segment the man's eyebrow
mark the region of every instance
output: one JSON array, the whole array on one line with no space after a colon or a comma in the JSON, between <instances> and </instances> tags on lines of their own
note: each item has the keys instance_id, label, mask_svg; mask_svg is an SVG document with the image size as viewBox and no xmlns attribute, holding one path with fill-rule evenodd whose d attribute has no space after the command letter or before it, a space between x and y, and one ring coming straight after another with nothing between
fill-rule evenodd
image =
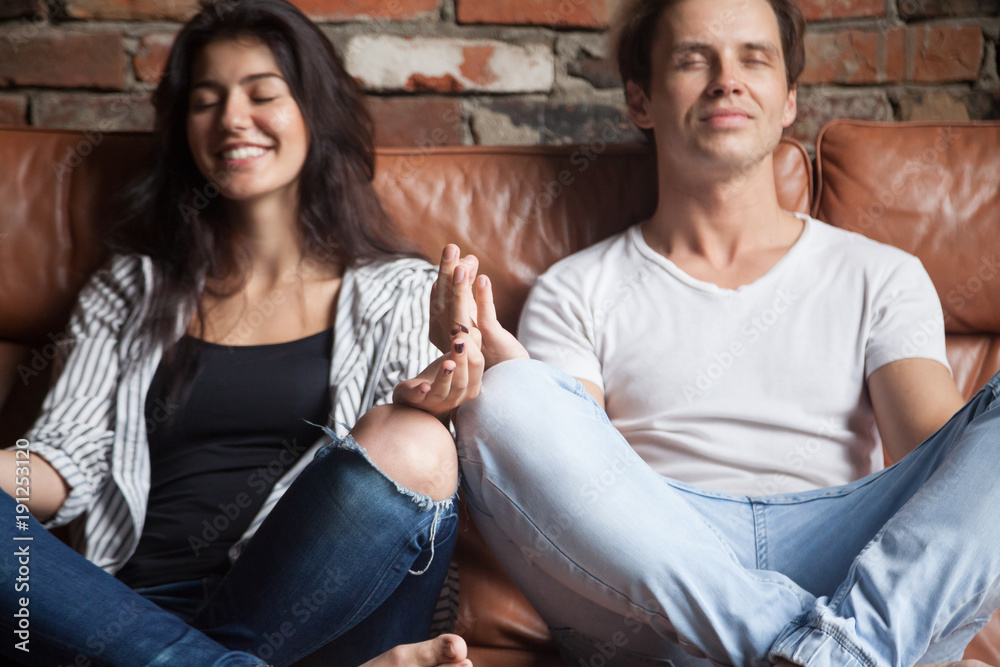
<instances>
[{"instance_id":1,"label":"man's eyebrow","mask_svg":"<svg viewBox=\"0 0 1000 667\"><path fill-rule=\"evenodd\" d=\"M239 80L239 84L242 85L266 78L276 78L280 80L285 81L281 74L270 72L263 72L249 75ZM222 88L221 84L209 79L205 79L193 83L191 87L192 90L199 88Z\"/></svg>"},{"instance_id":2,"label":"man's eyebrow","mask_svg":"<svg viewBox=\"0 0 1000 667\"><path fill-rule=\"evenodd\" d=\"M702 42L683 42L674 46L671 50L671 54L677 55L686 53L706 51L710 50L710 46L706 43Z\"/></svg>"},{"instance_id":3,"label":"man's eyebrow","mask_svg":"<svg viewBox=\"0 0 1000 667\"><path fill-rule=\"evenodd\" d=\"M708 43L702 42L683 42L671 48L671 54L678 55L688 53L709 51L713 49ZM769 42L748 42L741 45L741 49L745 51L760 51L776 57L780 52L778 48Z\"/></svg>"},{"instance_id":4,"label":"man's eyebrow","mask_svg":"<svg viewBox=\"0 0 1000 667\"><path fill-rule=\"evenodd\" d=\"M770 55L777 56L780 52L777 47L769 42L750 42L742 45L743 50L750 51L760 51L768 53Z\"/></svg>"}]
</instances>

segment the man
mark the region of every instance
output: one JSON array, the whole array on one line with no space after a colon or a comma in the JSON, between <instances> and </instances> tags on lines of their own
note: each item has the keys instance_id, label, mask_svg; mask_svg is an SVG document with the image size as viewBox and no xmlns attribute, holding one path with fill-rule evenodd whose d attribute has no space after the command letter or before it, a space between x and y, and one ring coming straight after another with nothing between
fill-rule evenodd
<instances>
[{"instance_id":1,"label":"man","mask_svg":"<svg viewBox=\"0 0 1000 667\"><path fill-rule=\"evenodd\" d=\"M625 13L618 52L632 119L654 137L658 164L658 206L651 219L553 266L537 283L524 309L519 336L535 361L496 322L488 278L475 279L476 318L487 366L481 396L460 408L458 434L468 505L484 537L550 627L569 664L818 665L904 666L960 659L964 647L1000 603L996 470L1000 464L999 375L964 408L946 362L941 307L919 260L892 248L779 209L771 154L796 112L795 80L803 66L802 17L790 0L634 0ZM447 250L435 299L470 300L475 264ZM886 452L899 463L882 473L875 424Z\"/></svg>"}]
</instances>

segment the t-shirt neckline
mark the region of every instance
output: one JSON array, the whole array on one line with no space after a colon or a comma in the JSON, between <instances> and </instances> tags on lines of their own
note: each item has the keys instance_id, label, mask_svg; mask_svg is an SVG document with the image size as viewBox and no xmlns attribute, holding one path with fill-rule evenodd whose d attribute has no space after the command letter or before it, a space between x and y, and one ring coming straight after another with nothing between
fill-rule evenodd
<instances>
[{"instance_id":1,"label":"t-shirt neckline","mask_svg":"<svg viewBox=\"0 0 1000 667\"><path fill-rule=\"evenodd\" d=\"M724 288L713 283L692 277L669 259L656 251L646 242L642 232L641 223L633 225L628 231L637 250L647 259L657 264L678 280L695 289L706 292L723 295L739 294L768 284L776 280L793 258L802 252L812 234L814 222L811 217L797 212L788 212L805 223L800 235L786 253L765 273L753 281L735 288Z\"/></svg>"}]
</instances>

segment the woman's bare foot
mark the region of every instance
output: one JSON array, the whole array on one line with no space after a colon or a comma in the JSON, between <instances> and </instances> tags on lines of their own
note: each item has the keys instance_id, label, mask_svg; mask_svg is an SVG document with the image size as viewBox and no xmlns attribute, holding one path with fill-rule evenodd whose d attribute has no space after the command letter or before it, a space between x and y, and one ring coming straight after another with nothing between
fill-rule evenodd
<instances>
[{"instance_id":1,"label":"woman's bare foot","mask_svg":"<svg viewBox=\"0 0 1000 667\"><path fill-rule=\"evenodd\" d=\"M452 634L446 634L431 640L415 644L401 645L392 649L361 666L368 667L472 667L472 662L467 658L468 650L465 641L459 636Z\"/></svg>"}]
</instances>

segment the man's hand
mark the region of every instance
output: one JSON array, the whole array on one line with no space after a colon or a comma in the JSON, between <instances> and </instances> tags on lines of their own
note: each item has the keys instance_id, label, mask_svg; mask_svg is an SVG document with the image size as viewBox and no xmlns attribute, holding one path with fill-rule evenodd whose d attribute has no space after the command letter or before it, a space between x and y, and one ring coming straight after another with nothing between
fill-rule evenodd
<instances>
[{"instance_id":1,"label":"man's hand","mask_svg":"<svg viewBox=\"0 0 1000 667\"><path fill-rule=\"evenodd\" d=\"M476 281L475 301L477 308L477 326L482 336L482 351L484 356L486 369L503 361L519 358L530 358L528 353L515 336L502 327L497 319L491 283L487 275L479 275Z\"/></svg>"}]
</instances>

